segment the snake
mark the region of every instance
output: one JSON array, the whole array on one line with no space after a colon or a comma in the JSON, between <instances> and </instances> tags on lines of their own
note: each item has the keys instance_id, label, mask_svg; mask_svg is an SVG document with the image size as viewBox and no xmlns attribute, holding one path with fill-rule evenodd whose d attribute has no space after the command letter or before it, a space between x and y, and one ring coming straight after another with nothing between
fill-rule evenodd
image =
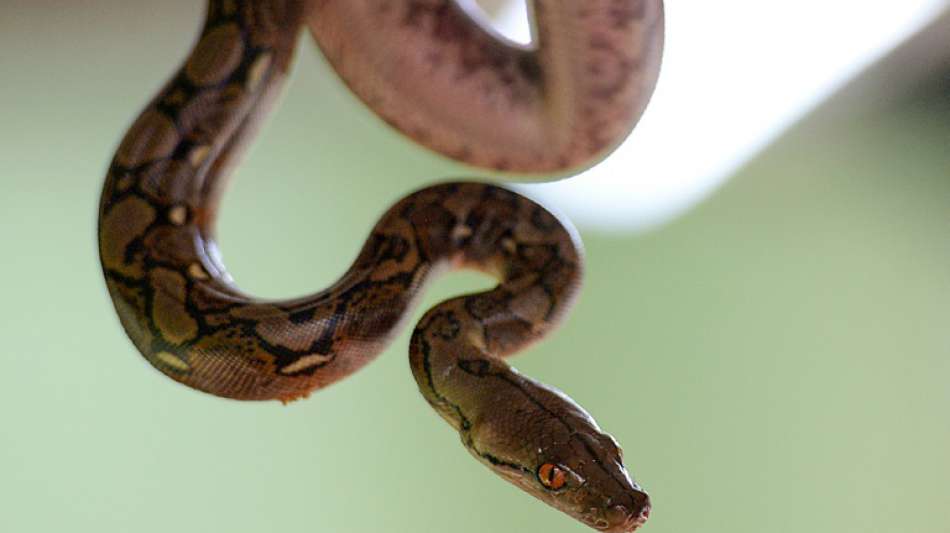
<instances>
[{"instance_id":1,"label":"snake","mask_svg":"<svg viewBox=\"0 0 950 533\"><path fill-rule=\"evenodd\" d=\"M452 298L428 310L414 328L409 343L409 366L423 398L458 432L465 448L489 469L540 500L598 530L621 533L638 529L651 513L650 497L628 474L619 444L580 406L561 391L517 372L504 358L545 337L561 320L579 292L583 265L581 242L568 221L524 196L500 186L472 180L438 183L407 195L383 213L347 271L332 286L308 296L280 301L256 298L241 291L225 268L214 237L214 222L225 184L279 93L289 71L299 36L306 27L343 82L384 121L425 147L471 166L509 172L550 175L574 172L604 157L625 138L644 110L658 77L663 37L663 0L534 0L529 3L534 38L528 46L505 39L465 2L442 0L209 0L202 32L183 64L138 116L121 140L107 171L98 211L98 249L106 285L123 330L150 364L172 380L213 395L240 400L295 400L347 377L375 358L404 324L428 281L445 271L468 267L498 280L490 290Z\"/></svg>"}]
</instances>

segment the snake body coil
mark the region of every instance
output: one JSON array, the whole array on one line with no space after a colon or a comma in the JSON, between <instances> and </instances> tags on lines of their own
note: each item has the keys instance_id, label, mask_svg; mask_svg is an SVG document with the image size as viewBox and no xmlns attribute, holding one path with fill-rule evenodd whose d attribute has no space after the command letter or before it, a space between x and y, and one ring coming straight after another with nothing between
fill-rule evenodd
<instances>
[{"instance_id":1,"label":"snake body coil","mask_svg":"<svg viewBox=\"0 0 950 533\"><path fill-rule=\"evenodd\" d=\"M224 181L280 87L288 69L300 28L307 23L347 83L386 119L426 145L472 163L504 169L554 171L586 164L621 140L638 117L652 89L658 63L662 13L659 0L592 1L536 1L534 5L541 46L535 51L502 44L448 1L286 0L246 1L211 0L203 34L183 66L135 121L116 153L105 182L99 212L99 249L106 282L124 329L151 364L176 381L216 395L245 400L292 400L346 377L376 357L406 316L427 279L448 267L468 267L487 272L500 280L493 290L445 301L427 312L414 330L410 345L411 368L424 398L458 431L467 450L493 470L548 503L603 531L632 531L649 516L649 498L627 475L617 443L581 408L562 393L515 372L501 358L544 336L567 310L580 283L581 259L578 240L568 225L538 205L510 191L488 184L448 183L425 188L400 200L381 217L352 266L334 285L314 295L287 301L261 301L239 292L221 264L211 231ZM397 65L384 67L372 55L386 53L381 44L400 35L412 42L389 51ZM603 60L636 43L642 62ZM345 21L376 25L377 39L343 28ZM424 87L404 66L424 70L434 86ZM455 76L458 93L446 96L437 85ZM468 98L482 90L479 101L463 109L452 98ZM424 104L407 105L415 96Z\"/></svg>"}]
</instances>

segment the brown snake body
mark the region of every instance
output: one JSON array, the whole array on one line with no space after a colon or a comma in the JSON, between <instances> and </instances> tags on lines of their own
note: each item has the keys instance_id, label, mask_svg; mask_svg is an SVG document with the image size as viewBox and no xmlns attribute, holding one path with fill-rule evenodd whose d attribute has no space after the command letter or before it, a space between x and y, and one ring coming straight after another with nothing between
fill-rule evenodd
<instances>
[{"instance_id":1,"label":"brown snake body","mask_svg":"<svg viewBox=\"0 0 950 533\"><path fill-rule=\"evenodd\" d=\"M106 177L99 210L99 249L106 282L122 324L134 344L159 371L190 387L233 399L290 401L348 376L374 358L404 320L426 281L447 267L469 267L489 273L500 281L494 289L449 300L428 311L414 330L410 346L410 365L423 396L460 434L467 449L491 469L541 499L599 530L632 532L647 519L650 499L627 475L618 446L581 407L560 392L519 374L501 359L545 335L564 314L579 287L582 264L578 240L568 225L532 201L494 185L452 182L426 188L401 199L380 218L352 266L333 286L313 295L289 301L262 301L239 292L221 263L211 234L215 211L226 178L281 85L289 67L300 28L306 23L344 80L385 119L423 144L466 162L494 168L536 172L569 170L588 164L622 140L642 111L656 78L662 32L660 0L540 0L533 3L538 47L532 50L500 41L449 0L313 0L210 1L203 34L181 69L140 115L121 143Z\"/></svg>"}]
</instances>

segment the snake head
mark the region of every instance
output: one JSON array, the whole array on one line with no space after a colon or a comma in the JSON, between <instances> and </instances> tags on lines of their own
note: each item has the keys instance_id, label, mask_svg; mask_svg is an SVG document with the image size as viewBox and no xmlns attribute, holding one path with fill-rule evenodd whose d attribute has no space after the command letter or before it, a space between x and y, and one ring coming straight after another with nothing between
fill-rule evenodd
<instances>
[{"instance_id":1,"label":"snake head","mask_svg":"<svg viewBox=\"0 0 950 533\"><path fill-rule=\"evenodd\" d=\"M494 384L485 383L485 388L493 388L492 395L500 405L508 406L508 410L497 408L482 411L462 437L468 448L494 471L534 496L597 530L612 533L632 532L645 523L651 508L649 496L631 478L624 465L622 450L612 436L602 431L592 417L580 406L560 391L519 374L506 368L504 373L494 374L505 378L494 380Z\"/></svg>"},{"instance_id":2,"label":"snake head","mask_svg":"<svg viewBox=\"0 0 950 533\"><path fill-rule=\"evenodd\" d=\"M571 434L565 444L557 443L543 455L542 461L536 470L533 482L539 490L536 494L543 500L590 526L601 531L613 533L632 532L645 523L649 515L651 507L649 497L630 477L622 461L622 451L610 435L596 431ZM565 449L568 453L559 453L559 449Z\"/></svg>"}]
</instances>

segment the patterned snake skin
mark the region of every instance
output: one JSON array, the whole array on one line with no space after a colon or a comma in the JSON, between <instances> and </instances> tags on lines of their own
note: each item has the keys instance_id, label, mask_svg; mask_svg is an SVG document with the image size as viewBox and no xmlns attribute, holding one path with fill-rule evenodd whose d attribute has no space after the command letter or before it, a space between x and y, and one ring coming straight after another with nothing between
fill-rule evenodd
<instances>
[{"instance_id":1,"label":"patterned snake skin","mask_svg":"<svg viewBox=\"0 0 950 533\"><path fill-rule=\"evenodd\" d=\"M380 218L351 267L331 287L305 298L266 302L237 290L220 260L211 231L224 183L286 76L300 31L307 24L341 77L386 120L425 145L475 165L535 172L560 172L590 164L623 139L645 106L656 78L662 37L662 6L659 0L533 1L539 48L529 49L502 42L450 1L210 0L203 34L179 71L144 110L124 138L110 166L102 194L99 213L99 249L106 282L125 332L148 361L171 379L212 394L243 400L293 400L348 376L376 357L408 316L424 285L434 274L458 267L477 269L499 279L493 290L451 299L429 310L414 329L410 346L411 369L424 397L461 435L463 444L479 461L538 498L602 531L633 531L647 519L650 498L628 476L618 445L585 411L563 393L517 373L502 358L543 337L567 311L580 285L582 262L578 238L568 224L530 200L495 185L458 182L429 186L398 201Z\"/></svg>"}]
</instances>

